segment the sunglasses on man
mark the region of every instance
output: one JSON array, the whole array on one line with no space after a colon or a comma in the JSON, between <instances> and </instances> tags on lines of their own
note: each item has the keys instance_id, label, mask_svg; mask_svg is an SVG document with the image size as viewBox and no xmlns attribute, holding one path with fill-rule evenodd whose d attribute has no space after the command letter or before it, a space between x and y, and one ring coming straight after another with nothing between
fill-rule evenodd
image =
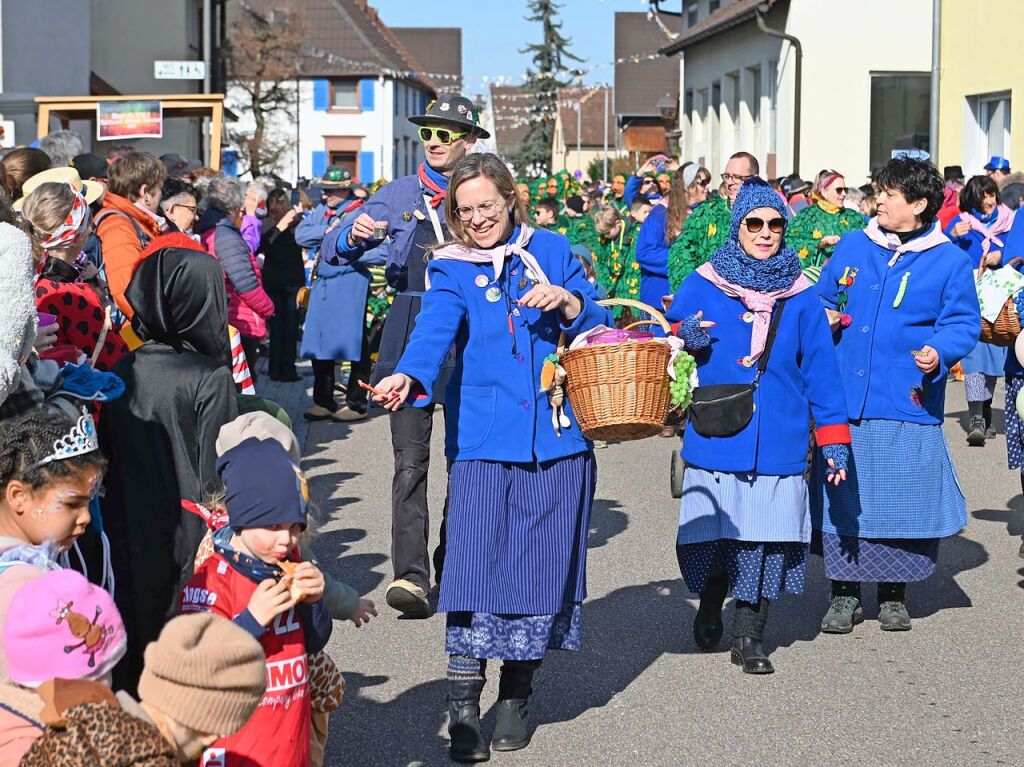
<instances>
[{"instance_id":1,"label":"sunglasses on man","mask_svg":"<svg viewBox=\"0 0 1024 767\"><path fill-rule=\"evenodd\" d=\"M420 127L418 133L421 141L425 143L431 141L433 137L436 137L438 142L443 145L450 145L456 140L464 137L468 135L468 131L459 132L442 128Z\"/></svg>"},{"instance_id":2,"label":"sunglasses on man","mask_svg":"<svg viewBox=\"0 0 1024 767\"><path fill-rule=\"evenodd\" d=\"M769 231L775 234L779 234L784 231L786 224L786 220L781 217L771 219L767 221L754 217L747 217L743 222L748 231L753 234L759 233L767 223Z\"/></svg>"}]
</instances>

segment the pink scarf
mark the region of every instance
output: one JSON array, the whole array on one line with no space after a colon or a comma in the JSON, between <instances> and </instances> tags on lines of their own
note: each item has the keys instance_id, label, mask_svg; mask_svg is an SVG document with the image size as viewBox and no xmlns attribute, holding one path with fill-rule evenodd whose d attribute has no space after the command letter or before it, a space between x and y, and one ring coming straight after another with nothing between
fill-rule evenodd
<instances>
[{"instance_id":1,"label":"pink scarf","mask_svg":"<svg viewBox=\"0 0 1024 767\"><path fill-rule=\"evenodd\" d=\"M877 217L872 217L864 230L867 237L874 243L885 249L894 252L887 265L893 266L904 253L913 252L921 252L950 241L942 231L940 225L936 222L928 232L905 243L901 243L899 237L893 233L883 231L877 221Z\"/></svg>"},{"instance_id":2,"label":"pink scarf","mask_svg":"<svg viewBox=\"0 0 1024 767\"><path fill-rule=\"evenodd\" d=\"M489 249L468 248L458 244L445 245L433 251L432 259L441 260L454 260L478 264L493 264L494 280L497 281L501 274L506 259L513 255L519 255L525 267L532 271L536 280L542 284L550 285L549 279L535 258L526 248L532 238L533 229L523 223L515 240Z\"/></svg>"},{"instance_id":3,"label":"pink scarf","mask_svg":"<svg viewBox=\"0 0 1024 767\"><path fill-rule=\"evenodd\" d=\"M1004 248L1004 243L998 236L1009 231L1013 223L1014 213L1005 205L999 204L997 208L997 217L991 224L985 225L971 213L961 212L960 216L961 220L970 223L971 229L982 234L983 238L982 247L983 256L988 254L992 244L995 243L998 248Z\"/></svg>"},{"instance_id":4,"label":"pink scarf","mask_svg":"<svg viewBox=\"0 0 1024 767\"><path fill-rule=\"evenodd\" d=\"M765 293L733 284L720 276L709 261L696 269L697 272L728 296L739 299L754 316L749 359L752 363L758 359L764 350L770 325L773 308L778 300L793 296L812 287L804 275L800 274L790 287L780 291Z\"/></svg>"}]
</instances>

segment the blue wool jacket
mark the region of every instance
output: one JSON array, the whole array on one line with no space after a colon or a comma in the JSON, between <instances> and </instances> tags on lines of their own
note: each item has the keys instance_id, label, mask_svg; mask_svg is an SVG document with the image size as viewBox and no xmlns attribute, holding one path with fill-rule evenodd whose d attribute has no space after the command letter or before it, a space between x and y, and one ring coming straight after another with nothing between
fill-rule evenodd
<instances>
[{"instance_id":1,"label":"blue wool jacket","mask_svg":"<svg viewBox=\"0 0 1024 767\"><path fill-rule=\"evenodd\" d=\"M722 438L708 438L687 427L682 452L687 464L714 471L786 476L806 471L810 415L814 415L820 444L849 443L844 392L837 383L838 369L827 320L815 292L810 288L788 299L766 370L754 394L756 408L750 424L736 435ZM749 355L753 324L743 319L748 312L739 299L729 297L696 271L687 277L678 290L666 317L675 323L703 310L705 320L717 323L710 331L712 346L696 354L700 386L753 382L757 367L745 367L741 360Z\"/></svg>"},{"instance_id":2,"label":"blue wool jacket","mask_svg":"<svg viewBox=\"0 0 1024 767\"><path fill-rule=\"evenodd\" d=\"M451 346L455 345L456 363L445 394L446 454L450 460L484 460L531 463L565 457L590 450L590 445L583 437L569 406L565 410L573 425L557 436L551 423L552 411L545 394L540 392L540 373L546 356L555 352L562 329L571 340L579 333L601 324L612 325L611 312L597 304L593 286L586 280L581 263L571 254L566 237L538 229L527 246L551 282L575 293L583 303L581 314L569 325L563 325L559 313L522 308L511 317L515 335L509 332L508 296L512 306L531 286L519 287L526 271L518 255L507 261L498 283L502 291L500 301L488 301L486 295L493 279L493 266L449 260L434 260L427 266L430 283L408 345L395 371L418 380L427 394L414 403L421 407L431 402L435 380ZM478 276L487 280L483 287L477 285Z\"/></svg>"},{"instance_id":3,"label":"blue wool jacket","mask_svg":"<svg viewBox=\"0 0 1024 767\"><path fill-rule=\"evenodd\" d=\"M829 308L838 309L840 282L847 269L857 269L853 284L846 289L848 300L844 311L852 317L852 325L840 333L836 346L842 383L845 388L850 420L886 419L925 424L941 424L944 416L944 393L949 368L975 348L980 334L980 310L968 255L951 243L944 242L921 252L904 253L891 268L888 264L894 253L872 242L862 230L842 237L816 286L823 301ZM927 345L939 352L940 368L931 376L920 373L912 352Z\"/></svg>"},{"instance_id":4,"label":"blue wool jacket","mask_svg":"<svg viewBox=\"0 0 1024 767\"><path fill-rule=\"evenodd\" d=\"M635 254L641 270L640 300L660 311L662 307L661 297L671 294L668 272L669 245L665 241L665 233L667 210L664 206L654 206L638 233Z\"/></svg>"},{"instance_id":5,"label":"blue wool jacket","mask_svg":"<svg viewBox=\"0 0 1024 767\"><path fill-rule=\"evenodd\" d=\"M974 269L978 268L983 254L982 245L984 238L981 233L973 229L961 236L954 235L953 230L960 221L959 217L953 219L943 232L950 238L951 242L965 252L968 256ZM1009 232L999 237L1006 244ZM1000 250L996 244L992 242L991 251Z\"/></svg>"},{"instance_id":6,"label":"blue wool jacket","mask_svg":"<svg viewBox=\"0 0 1024 767\"><path fill-rule=\"evenodd\" d=\"M386 276L391 286L396 286L413 245L414 234L420 217L426 217L428 213L423 197L425 191L417 175L413 174L392 181L380 188L365 204L360 211L379 221L388 221L388 232L391 242L386 269ZM350 223L340 231L335 250L337 256L347 261L355 260L361 253L377 244L365 241L353 247L348 246L348 235L352 228ZM445 220L445 202L436 209L440 222ZM331 259L335 254L324 254Z\"/></svg>"},{"instance_id":7,"label":"blue wool jacket","mask_svg":"<svg viewBox=\"0 0 1024 767\"><path fill-rule=\"evenodd\" d=\"M1019 257L1024 257L1024 215L1020 215L1020 208L1014 215L1013 225L1010 230L1005 236L1004 242L1005 246L1003 253L1003 263L1008 262L1010 258Z\"/></svg>"}]
</instances>

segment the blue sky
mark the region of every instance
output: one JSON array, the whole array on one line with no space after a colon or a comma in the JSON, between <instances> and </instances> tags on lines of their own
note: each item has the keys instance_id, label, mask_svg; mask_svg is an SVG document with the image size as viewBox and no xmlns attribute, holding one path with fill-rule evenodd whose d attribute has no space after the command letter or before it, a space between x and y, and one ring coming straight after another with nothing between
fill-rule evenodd
<instances>
[{"instance_id":1,"label":"blue sky","mask_svg":"<svg viewBox=\"0 0 1024 767\"><path fill-rule=\"evenodd\" d=\"M514 84L522 83L520 76L530 64L530 56L518 53L525 45L540 40L541 23L524 21L526 2L501 0L370 0L387 24L393 26L460 26L463 30L463 69L468 90L475 92L485 90L480 76L514 76ZM619 11L647 11L648 0L562 0L562 33L572 40L571 50L587 63L578 66L595 68L584 80L589 83L612 82L613 67L597 65L611 62L614 56L614 12ZM649 53L666 44L663 37L652 35L650 48L635 53ZM679 20L666 18L666 23L674 27ZM670 9L680 4L676 1L665 5Z\"/></svg>"}]
</instances>

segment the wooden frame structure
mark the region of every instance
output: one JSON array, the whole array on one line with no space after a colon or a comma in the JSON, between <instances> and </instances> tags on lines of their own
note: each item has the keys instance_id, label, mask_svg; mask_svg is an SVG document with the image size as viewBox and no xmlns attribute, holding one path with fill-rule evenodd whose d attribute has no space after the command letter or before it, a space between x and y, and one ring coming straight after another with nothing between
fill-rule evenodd
<instances>
[{"instance_id":1,"label":"wooden frame structure","mask_svg":"<svg viewBox=\"0 0 1024 767\"><path fill-rule=\"evenodd\" d=\"M49 133L50 118L58 119L63 129L68 129L72 120L84 120L95 123L97 102L161 101L164 117L209 117L211 121L208 166L219 171L221 164L221 153L224 112L224 94L167 94L160 95L79 96L75 97L35 97L38 111L37 124L37 138L41 139Z\"/></svg>"}]
</instances>

